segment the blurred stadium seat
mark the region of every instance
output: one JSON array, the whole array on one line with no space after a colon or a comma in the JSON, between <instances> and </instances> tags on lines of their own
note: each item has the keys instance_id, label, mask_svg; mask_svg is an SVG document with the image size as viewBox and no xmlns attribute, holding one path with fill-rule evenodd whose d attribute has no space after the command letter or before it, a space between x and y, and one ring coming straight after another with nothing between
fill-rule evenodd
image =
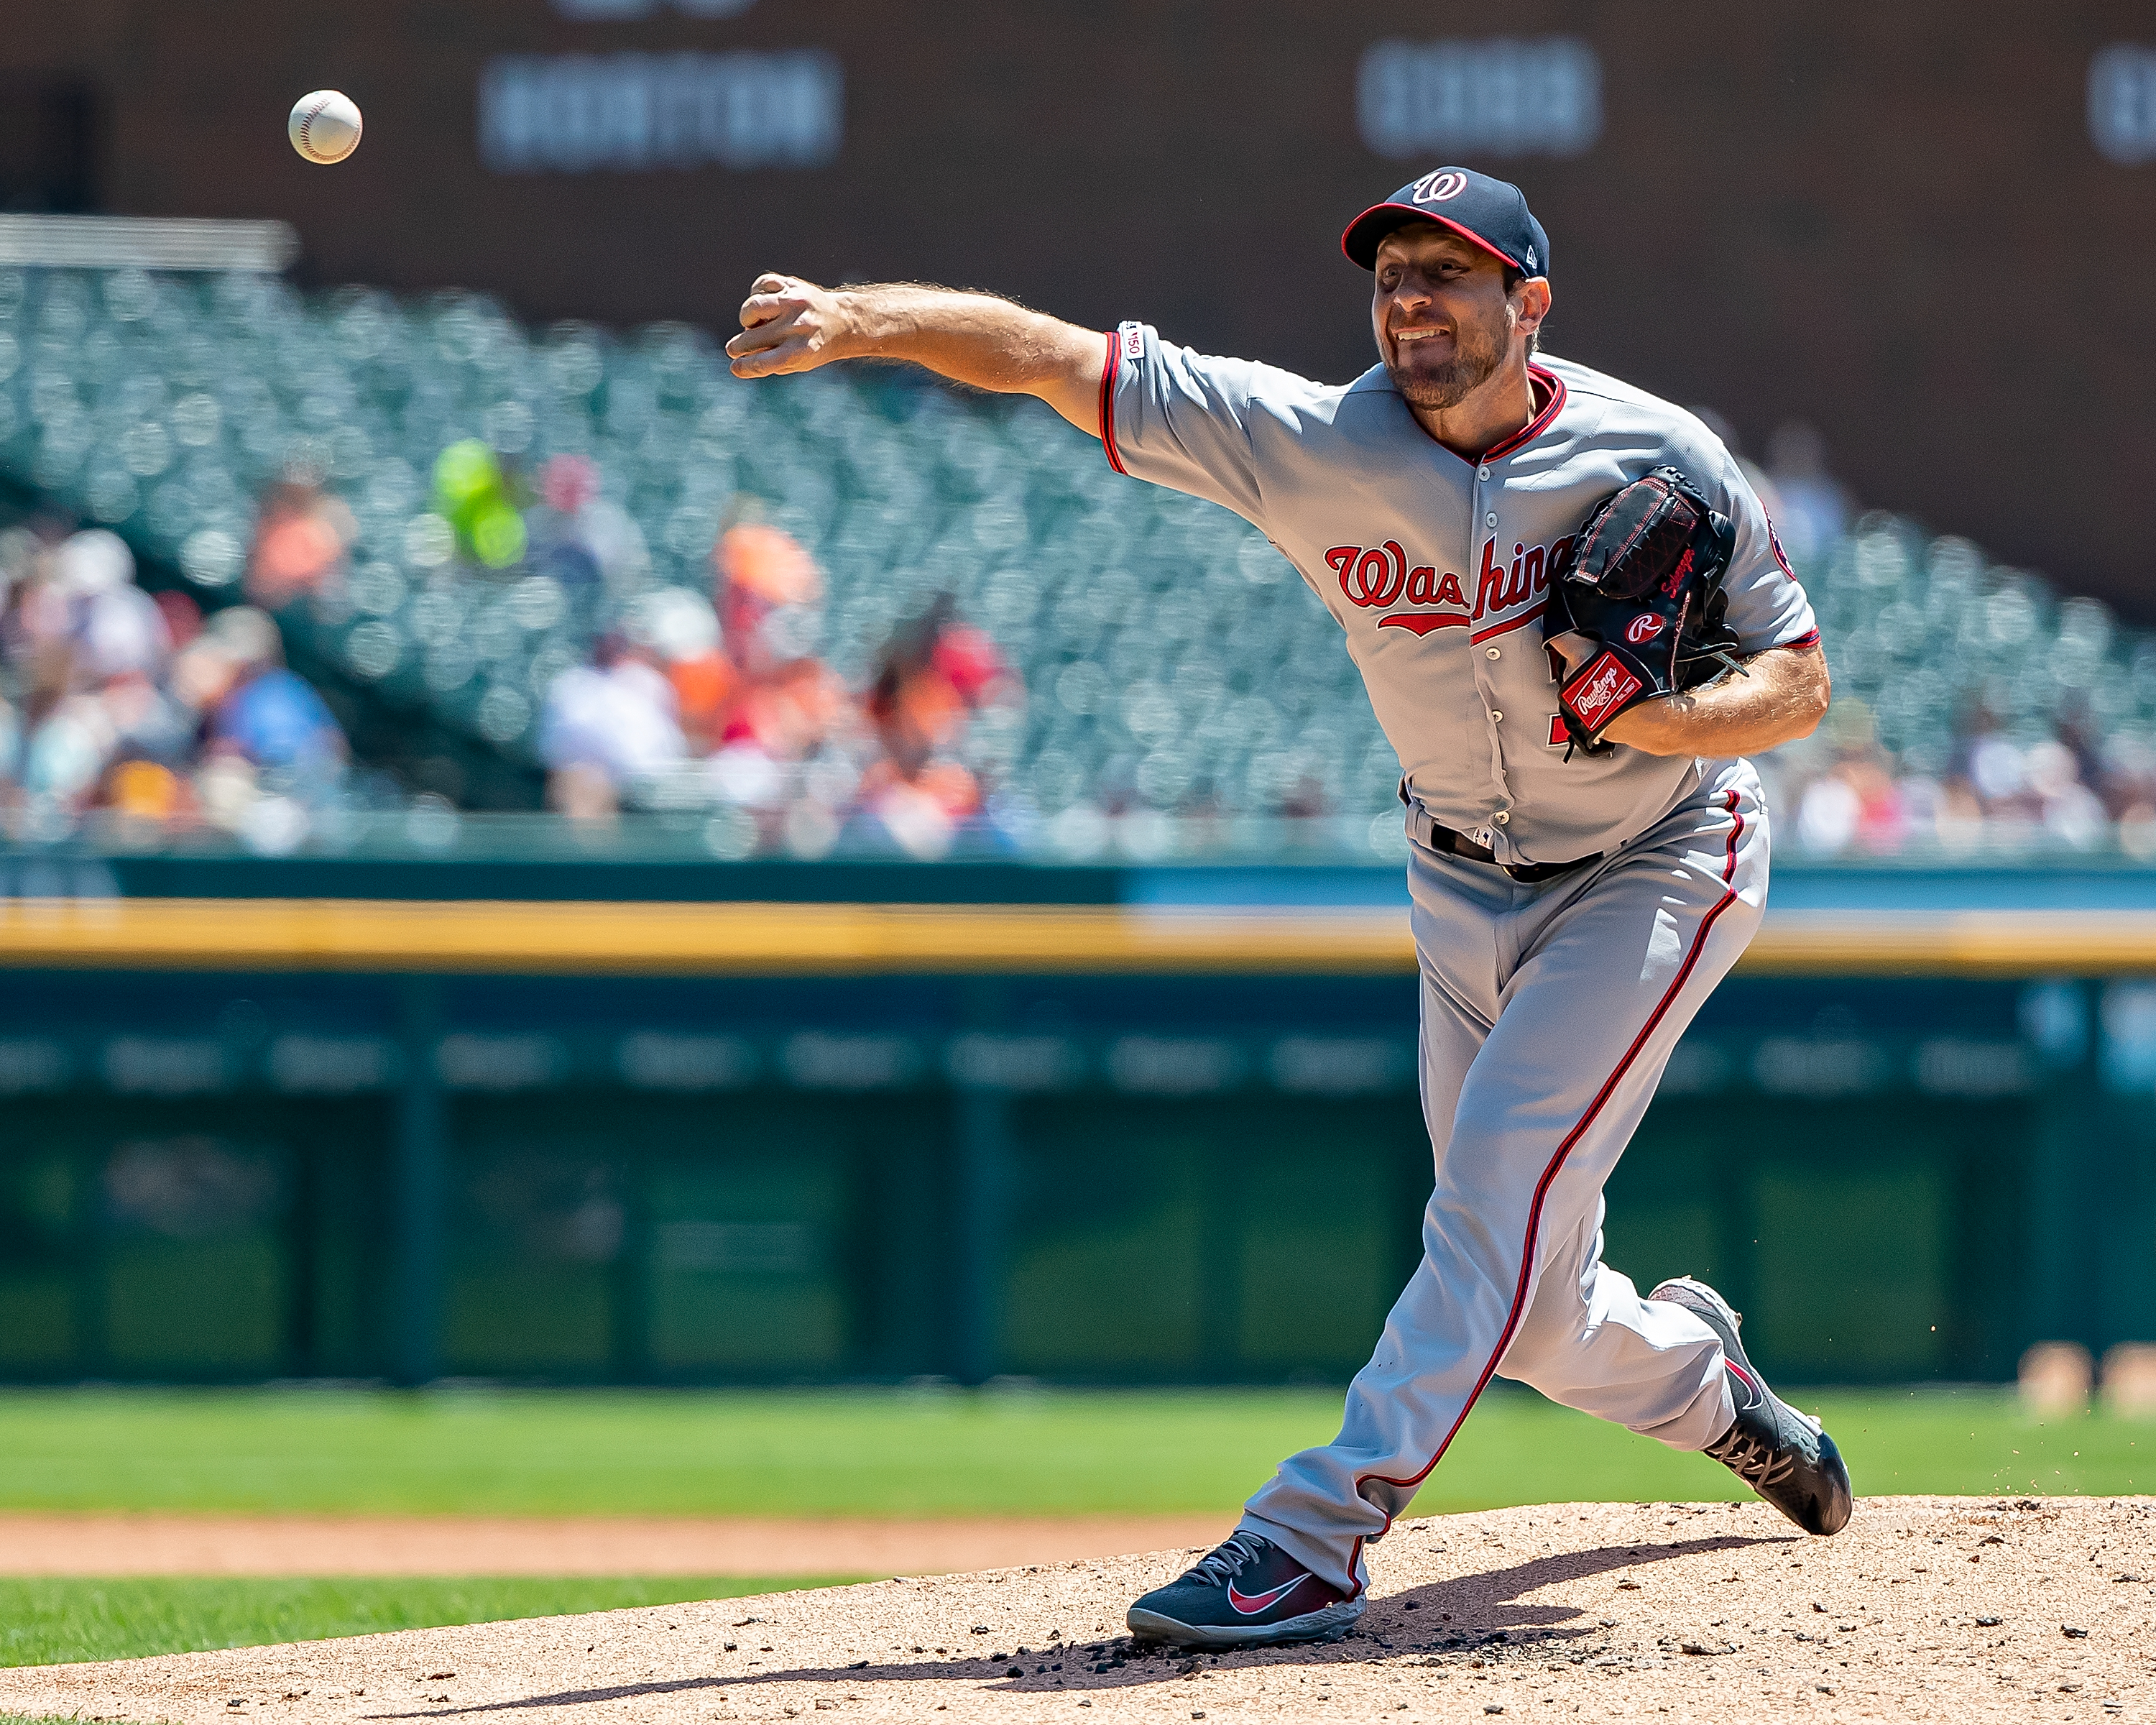
<instances>
[{"instance_id":1,"label":"blurred stadium seat","mask_svg":"<svg viewBox=\"0 0 2156 1725\"><path fill-rule=\"evenodd\" d=\"M746 512L789 533L823 572L819 601L779 607L768 624L786 652L820 656L858 696L895 633L949 593L958 617L992 636L1019 686L983 704L953 750L988 793L981 814L921 854L976 846L1044 855L1404 855L1392 794L1397 765L1320 605L1256 531L1214 507L1116 477L1088 441L1036 403L962 396L896 371L857 367L752 387L731 378L708 332L669 323L619 334L572 322L531 331L486 298L451 291L408 302L359 287L306 297L271 275L0 269L0 477L122 536L213 607L247 596L274 607L296 665L321 667L359 698L442 727L536 778L548 691L612 633L660 662L709 645L682 618L711 609L713 543ZM1892 515L1871 514L1804 563L1836 674L1838 705L1823 732L1767 762L1789 836L1815 852L1928 853L2038 847L2156 850L2156 636ZM836 735L756 794L823 809L828 819L743 819L741 783L690 753L624 788L629 806L696 820L714 853L818 855L893 838L846 824L874 744ZM565 513L540 490L547 461L588 458L598 492ZM447 472L443 454L478 439L499 470Z\"/></svg>"}]
</instances>

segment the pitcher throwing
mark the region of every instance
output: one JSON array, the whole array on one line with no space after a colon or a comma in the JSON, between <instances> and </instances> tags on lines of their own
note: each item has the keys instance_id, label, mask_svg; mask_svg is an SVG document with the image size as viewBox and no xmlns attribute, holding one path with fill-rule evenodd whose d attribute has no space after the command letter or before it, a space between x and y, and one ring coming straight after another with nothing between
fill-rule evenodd
<instances>
[{"instance_id":1,"label":"pitcher throwing","mask_svg":"<svg viewBox=\"0 0 2156 1725\"><path fill-rule=\"evenodd\" d=\"M1367 1549L1406 1507L1494 1373L1680 1449L1705 1450L1810 1533L1836 1532L1851 1513L1849 1475L1820 1425L1776 1399L1747 1360L1729 1306L1698 1281L1666 1281L1646 1297L1601 1260L1602 1191L1685 1028L1758 927L1768 880L1768 818L1748 753L1809 734L1826 710L1830 680L1810 609L1758 501L1724 447L1695 417L1604 374L1537 352L1551 299L1549 243L1517 187L1454 167L1427 174L1355 218L1341 244L1373 277L1377 366L1346 387L1322 386L1260 363L1198 355L1137 322L1094 333L989 295L903 285L830 290L782 275L759 278L727 349L739 377L774 377L854 357L907 360L978 388L1033 393L1101 443L1114 470L1222 503L1264 531L1333 614L1400 763L1420 986L1419 1081L1436 1163L1421 1260L1349 1392L1338 1437L1284 1461L1221 1547L1129 1610L1134 1635L1203 1648L1336 1638L1363 1611Z\"/></svg>"}]
</instances>

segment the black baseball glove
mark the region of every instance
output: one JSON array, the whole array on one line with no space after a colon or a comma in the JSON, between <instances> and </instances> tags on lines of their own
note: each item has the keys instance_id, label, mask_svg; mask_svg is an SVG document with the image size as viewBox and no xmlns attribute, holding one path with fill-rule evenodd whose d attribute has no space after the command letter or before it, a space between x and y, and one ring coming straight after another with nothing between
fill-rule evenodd
<instances>
[{"instance_id":1,"label":"black baseball glove","mask_svg":"<svg viewBox=\"0 0 2156 1725\"><path fill-rule=\"evenodd\" d=\"M1599 740L1610 721L1640 702L1699 685L1727 669L1743 670L1732 655L1739 639L1724 621L1727 598L1721 584L1734 546L1735 528L1676 468L1663 465L1620 488L1596 506L1553 567L1544 629L1546 642L1569 633L1589 639L1590 649L1568 675L1556 651L1562 719L1573 745L1601 754L1613 747Z\"/></svg>"}]
</instances>

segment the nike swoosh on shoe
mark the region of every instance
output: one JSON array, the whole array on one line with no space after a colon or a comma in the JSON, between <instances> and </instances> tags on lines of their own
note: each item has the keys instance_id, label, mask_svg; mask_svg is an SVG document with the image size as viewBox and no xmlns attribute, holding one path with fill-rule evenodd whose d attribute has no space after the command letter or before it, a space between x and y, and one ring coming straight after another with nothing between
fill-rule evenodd
<instances>
[{"instance_id":1,"label":"nike swoosh on shoe","mask_svg":"<svg viewBox=\"0 0 2156 1725\"><path fill-rule=\"evenodd\" d=\"M1253 1596L1242 1594L1231 1583L1227 1591L1230 1606L1240 1614L1246 1615L1257 1615L1277 1604L1312 1577L1310 1572L1305 1572L1282 1585L1261 1594Z\"/></svg>"},{"instance_id":2,"label":"nike swoosh on shoe","mask_svg":"<svg viewBox=\"0 0 2156 1725\"><path fill-rule=\"evenodd\" d=\"M1732 1362L1725 1362L1727 1368L1732 1376L1744 1385L1749 1398L1743 1405L1746 1409L1761 1405L1766 1399L1764 1387L1753 1373Z\"/></svg>"}]
</instances>

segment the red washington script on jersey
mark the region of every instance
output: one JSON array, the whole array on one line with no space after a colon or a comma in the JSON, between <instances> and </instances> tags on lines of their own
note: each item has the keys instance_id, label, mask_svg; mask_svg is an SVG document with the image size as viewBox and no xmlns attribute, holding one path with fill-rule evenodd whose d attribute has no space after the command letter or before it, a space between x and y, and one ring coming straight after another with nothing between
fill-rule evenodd
<instances>
[{"instance_id":1,"label":"red washington script on jersey","mask_svg":"<svg viewBox=\"0 0 2156 1725\"><path fill-rule=\"evenodd\" d=\"M1378 627L1399 627L1421 637L1438 629L1491 619L1544 594L1551 569L1571 542L1568 536L1548 547L1515 544L1509 563L1499 560L1494 537L1484 542L1475 599L1469 601L1461 575L1430 565L1414 565L1399 542L1390 539L1374 547L1347 543L1327 549L1325 559L1337 574L1343 596L1358 608L1385 608L1397 604L1450 608L1441 612L1398 613L1380 619Z\"/></svg>"}]
</instances>

